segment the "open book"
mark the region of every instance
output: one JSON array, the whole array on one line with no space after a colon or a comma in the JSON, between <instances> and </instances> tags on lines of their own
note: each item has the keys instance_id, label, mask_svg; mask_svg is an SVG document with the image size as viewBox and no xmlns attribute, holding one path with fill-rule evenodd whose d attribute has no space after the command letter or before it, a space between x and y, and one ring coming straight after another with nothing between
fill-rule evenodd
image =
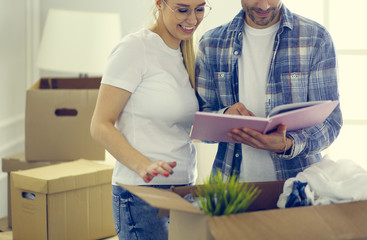
<instances>
[{"instance_id":1,"label":"open book","mask_svg":"<svg viewBox=\"0 0 367 240\"><path fill-rule=\"evenodd\" d=\"M197 139L209 141L224 142L233 142L227 134L232 129L245 127L253 129L264 134L276 129L280 123L287 126L287 131L296 130L314 126L323 122L328 117L338 104L338 100L334 101L318 101L299 103L288 104L275 107L266 118L260 117L223 114L204 112L196 112L195 115L191 136L192 139Z\"/></svg>"}]
</instances>

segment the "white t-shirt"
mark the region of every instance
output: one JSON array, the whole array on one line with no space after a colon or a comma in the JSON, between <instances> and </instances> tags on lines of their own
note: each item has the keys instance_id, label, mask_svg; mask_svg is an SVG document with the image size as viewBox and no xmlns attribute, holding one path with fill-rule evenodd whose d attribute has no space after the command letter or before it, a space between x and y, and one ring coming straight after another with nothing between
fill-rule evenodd
<instances>
[{"instance_id":1,"label":"white t-shirt","mask_svg":"<svg viewBox=\"0 0 367 240\"><path fill-rule=\"evenodd\" d=\"M159 36L147 29L125 36L110 55L101 83L124 89L132 93L125 107L116 122L115 126L125 137L132 146L151 160L176 161L177 165L174 169L174 174L168 178L161 176L154 177L148 185L186 184L195 182L197 176L196 167L196 151L193 143L189 136L195 112L199 110L195 93L190 84L188 74L183 63L183 59L180 49L175 50L168 47ZM135 185L147 185L140 176L116 160L111 184L121 183Z\"/></svg>"},{"instance_id":2,"label":"white t-shirt","mask_svg":"<svg viewBox=\"0 0 367 240\"><path fill-rule=\"evenodd\" d=\"M261 117L265 117L265 95L270 63L273 52L273 46L276 33L279 28L279 21L277 24L265 29L256 29L251 27L245 23L245 28L243 40L243 49L241 57L239 59L239 100L251 111L257 116ZM276 180L274 165L271 157L268 151L256 149L242 143L242 161L240 175L240 181L247 181L251 182L258 181L271 181Z\"/></svg>"}]
</instances>

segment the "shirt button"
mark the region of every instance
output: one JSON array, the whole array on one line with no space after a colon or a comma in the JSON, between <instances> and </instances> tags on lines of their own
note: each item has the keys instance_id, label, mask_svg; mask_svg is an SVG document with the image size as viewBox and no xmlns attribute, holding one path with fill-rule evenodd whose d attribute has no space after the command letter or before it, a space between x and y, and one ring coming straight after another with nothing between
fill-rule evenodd
<instances>
[{"instance_id":1,"label":"shirt button","mask_svg":"<svg viewBox=\"0 0 367 240\"><path fill-rule=\"evenodd\" d=\"M222 77L223 79L224 75L223 72L222 74L221 72L220 77Z\"/></svg>"},{"instance_id":2,"label":"shirt button","mask_svg":"<svg viewBox=\"0 0 367 240\"><path fill-rule=\"evenodd\" d=\"M296 73L292 73L294 74L291 74L291 79L296 79L298 77Z\"/></svg>"},{"instance_id":3,"label":"shirt button","mask_svg":"<svg viewBox=\"0 0 367 240\"><path fill-rule=\"evenodd\" d=\"M239 156L238 152L237 154L236 152L235 157L238 158Z\"/></svg>"},{"instance_id":4,"label":"shirt button","mask_svg":"<svg viewBox=\"0 0 367 240\"><path fill-rule=\"evenodd\" d=\"M234 51L234 54L237 55L238 55L238 51Z\"/></svg>"}]
</instances>

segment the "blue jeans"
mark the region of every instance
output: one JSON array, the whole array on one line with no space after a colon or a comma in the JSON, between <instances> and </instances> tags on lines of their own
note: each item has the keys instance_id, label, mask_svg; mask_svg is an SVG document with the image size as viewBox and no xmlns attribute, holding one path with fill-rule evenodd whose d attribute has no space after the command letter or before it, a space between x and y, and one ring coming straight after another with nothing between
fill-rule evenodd
<instances>
[{"instance_id":1,"label":"blue jeans","mask_svg":"<svg viewBox=\"0 0 367 240\"><path fill-rule=\"evenodd\" d=\"M169 221L169 217L157 217L159 209L151 206L143 200L128 191L120 186L112 185L112 197L113 215L116 232L120 240L145 240L149 239L156 240L168 240ZM153 187L165 189L169 189L172 185L154 185Z\"/></svg>"}]
</instances>

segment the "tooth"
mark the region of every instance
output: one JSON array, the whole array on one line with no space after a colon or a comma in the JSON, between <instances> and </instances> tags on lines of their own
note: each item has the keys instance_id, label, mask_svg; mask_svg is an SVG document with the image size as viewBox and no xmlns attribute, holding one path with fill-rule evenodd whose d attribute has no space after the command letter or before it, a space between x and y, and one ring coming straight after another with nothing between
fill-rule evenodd
<instances>
[{"instance_id":1,"label":"tooth","mask_svg":"<svg viewBox=\"0 0 367 240\"><path fill-rule=\"evenodd\" d=\"M181 26L186 30L190 30L194 28L195 27L189 27Z\"/></svg>"}]
</instances>

